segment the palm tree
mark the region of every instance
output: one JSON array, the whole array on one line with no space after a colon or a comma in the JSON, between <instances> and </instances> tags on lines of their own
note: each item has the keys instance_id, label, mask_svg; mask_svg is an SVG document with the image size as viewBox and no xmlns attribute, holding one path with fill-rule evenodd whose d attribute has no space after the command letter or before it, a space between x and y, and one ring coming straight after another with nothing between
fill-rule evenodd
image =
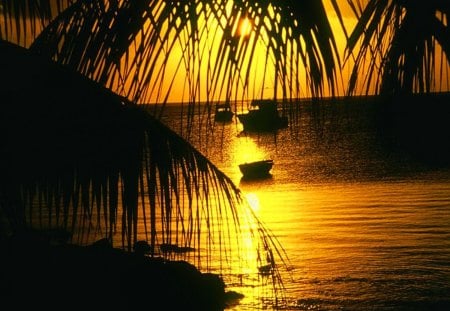
<instances>
[{"instance_id":1,"label":"palm tree","mask_svg":"<svg viewBox=\"0 0 450 311\"><path fill-rule=\"evenodd\" d=\"M365 6L360 5L360 1L350 1L353 11L357 15L358 20L348 40L348 49L349 55L356 51L355 64L349 86L349 92L353 94L356 90L358 74L366 65L368 74L364 82L367 91L385 95L438 92L449 88L448 68L450 59L449 23L450 3L443 1L370 0Z\"/></svg>"},{"instance_id":2,"label":"palm tree","mask_svg":"<svg viewBox=\"0 0 450 311\"><path fill-rule=\"evenodd\" d=\"M281 96L284 101L298 98L303 91L313 96L320 96L328 89L334 92L336 80L336 46L322 3L318 1L150 1L112 0L79 1L63 0L15 1L1 0L0 5L0 32L3 74L9 78L1 85L6 101L11 104L4 107L2 137L8 151L2 154L2 177L0 185L0 210L14 231L27 226L62 227L74 233L77 243L85 243L95 236L106 237L112 241L116 231L121 232L122 246L130 250L142 233L152 246L159 244L178 245L199 249L204 245L210 247L214 241L231 241L246 228L254 238L261 241L259 250L270 254L272 264L274 252L284 259L282 248L274 237L252 213L229 178L185 140L160 122L158 118L173 91L179 75L185 76L183 100L188 103L187 113L191 121L195 105L202 101L211 102L221 98L242 100L249 96L264 96L256 91L249 95L253 79L261 73L260 62L255 66L251 57L262 48L263 78L260 90L270 82L274 98ZM252 31L248 36L238 34L239 24L249 18ZM137 103L156 102L151 115L143 111ZM24 46L27 50L10 45L7 41ZM301 73L306 76L306 87L300 78ZM144 227L139 226L142 217Z\"/></svg>"},{"instance_id":3,"label":"palm tree","mask_svg":"<svg viewBox=\"0 0 450 311\"><path fill-rule=\"evenodd\" d=\"M303 93L321 95L327 86L333 92L336 81L335 61L337 57L334 39L321 1L225 1L221 0L199 1L98 1L57 1L59 6L51 7L47 1L39 1L39 5L24 7L21 15L33 23L31 35L39 35L29 48L85 75L134 102L146 103L152 101L164 103L174 89L177 76L182 76L183 86L176 86L186 90L184 98L190 103L221 99L241 99L248 91L256 75L265 76L258 90L273 89L272 97L297 98ZM20 39L24 45L30 36L23 24L5 27L18 16L10 12L15 9L5 0L4 9L5 26L2 32L5 38L17 38L17 33L22 33ZM239 27L244 19L250 20L251 33L248 37L239 35ZM54 19L50 18L71 3L70 7ZM262 57L256 62L251 58L257 53ZM300 75L306 76L307 85L303 85ZM264 68L256 72L256 67Z\"/></svg>"},{"instance_id":4,"label":"palm tree","mask_svg":"<svg viewBox=\"0 0 450 311\"><path fill-rule=\"evenodd\" d=\"M394 138L393 142L420 159L433 164L448 164L449 152L445 142L449 140L448 117L448 92L450 88L449 66L450 62L450 30L448 21L450 16L450 3L443 1L370 0L365 2L357 1L348 1L357 18L357 22L348 39L348 59L355 62L349 84L348 94L362 93L380 95L380 132ZM364 71L368 75L359 75Z\"/></svg>"}]
</instances>

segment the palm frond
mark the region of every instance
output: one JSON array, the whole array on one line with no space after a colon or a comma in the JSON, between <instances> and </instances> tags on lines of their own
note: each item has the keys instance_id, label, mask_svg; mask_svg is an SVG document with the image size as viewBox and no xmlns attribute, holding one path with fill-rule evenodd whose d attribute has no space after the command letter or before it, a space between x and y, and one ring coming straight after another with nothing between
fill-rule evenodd
<instances>
[{"instance_id":1,"label":"palm frond","mask_svg":"<svg viewBox=\"0 0 450 311\"><path fill-rule=\"evenodd\" d=\"M165 102L174 90L174 84L185 83L182 97L189 103L201 101L215 101L221 98L240 100L244 97L260 97L259 90L272 88L272 97L297 98L304 94L320 96L326 86L334 93L336 80L336 64L339 60L333 34L321 1L284 2L266 1L146 1L142 2L128 1L109 2L97 1L78 1L51 23L34 42L31 49L42 54L47 55L59 63L67 65L119 94L137 102ZM253 32L247 37L238 35L238 29L243 18L250 18ZM248 95L249 89L262 74L266 80ZM259 54L260 60L252 59ZM257 64L265 63L263 68Z\"/></svg>"},{"instance_id":2,"label":"palm frond","mask_svg":"<svg viewBox=\"0 0 450 311\"><path fill-rule=\"evenodd\" d=\"M336 78L336 44L321 1L227 1L223 0L195 1L126 0L110 1L2 1L2 22L0 26L0 38L29 47L31 52L63 66L59 67L13 49L7 62L2 62L3 74L12 78L0 86L6 91L5 100L15 104L4 108L2 137L9 151L2 153L0 207L14 231L29 226L65 228L74 234L74 240L81 244L103 237L130 250L139 239L149 240L155 255L158 245L195 249L195 257L201 262L211 263L214 256L220 256L216 262L224 263L222 256L236 258L234 250L240 251L242 235L249 235L257 244L257 262L277 271L274 258L277 254L282 258L284 253L274 236L257 220L232 182L198 151L135 104L153 102L165 104L173 91L180 91L189 104L188 113L192 114L195 103L201 101L216 101L223 97L236 100L267 95L259 91L271 86L273 98L296 99L304 93L320 97L327 86L334 93ZM250 18L253 30L249 36L238 35L238 28L243 18ZM279 285L282 280L277 273L273 279ZM258 76L264 77L258 86L255 81ZM218 255L212 252L216 245L220 250ZM258 53L261 61L252 59Z\"/></svg>"},{"instance_id":3,"label":"palm frond","mask_svg":"<svg viewBox=\"0 0 450 311\"><path fill-rule=\"evenodd\" d=\"M449 39L442 35L448 32L448 22L449 6L440 1L413 2L374 0L368 2L359 15L357 24L349 38L348 45L349 56L359 44L359 46L349 92L353 94L356 90L356 77L358 72L365 68L366 61L369 74L364 84L369 90L369 84L374 84L375 93L387 94L398 93L426 93L440 91L446 91L447 83L438 80L444 76L438 74L448 67L449 59L448 49ZM440 63L435 62L440 58ZM439 52L441 57L437 58Z\"/></svg>"},{"instance_id":4,"label":"palm frond","mask_svg":"<svg viewBox=\"0 0 450 311\"><path fill-rule=\"evenodd\" d=\"M242 235L250 235L266 247L253 251L284 254L273 235L261 224L241 197L240 192L228 177L190 144L138 106L85 78L51 62L46 61L16 46L1 42L3 74L9 77L8 82L1 85L2 93L10 104L2 107L2 120L1 137L5 148L1 153L0 206L1 213L7 219L13 233L29 227L41 229L61 228L73 234L73 241L79 244L88 244L102 237L130 251L138 240L148 240L155 254L161 255L158 246L165 245L195 250L190 260L197 260L199 264L211 262L213 257L222 263L231 262L230 257L241 251ZM219 255L212 251L216 248L220 249ZM162 252L165 257L174 254Z\"/></svg>"},{"instance_id":5,"label":"palm frond","mask_svg":"<svg viewBox=\"0 0 450 311\"><path fill-rule=\"evenodd\" d=\"M30 45L33 41L51 21L73 2L73 0L38 0L34 1L20 0L0 0L0 39L1 39L13 42L25 47Z\"/></svg>"}]
</instances>

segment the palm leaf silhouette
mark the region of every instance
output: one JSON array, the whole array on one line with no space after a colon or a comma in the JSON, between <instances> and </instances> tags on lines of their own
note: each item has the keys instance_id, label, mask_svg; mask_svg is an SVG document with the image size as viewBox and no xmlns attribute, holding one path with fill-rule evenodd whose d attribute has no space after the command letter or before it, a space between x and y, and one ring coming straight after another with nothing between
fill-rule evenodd
<instances>
[{"instance_id":1,"label":"palm leaf silhouette","mask_svg":"<svg viewBox=\"0 0 450 311\"><path fill-rule=\"evenodd\" d=\"M97 0L87 1L66 1L67 9L45 25L45 29L36 38L30 48L72 68L135 102L148 102L150 98L164 103L172 90L176 75L182 75L186 83L186 99L191 104L200 100L207 101L225 97L229 99L241 99L248 90L256 74L252 57L258 49L264 49L263 56L257 65L264 64L263 72L266 77L259 89L272 88L274 97L297 98L303 93L317 96L323 94L326 84L333 93L336 81L336 45L322 3L318 1L285 1L281 2L269 1L118 1L106 2ZM237 29L245 16L253 21L252 35L248 38L237 36ZM40 22L41 7L51 11L48 4L35 8L40 14L28 13L34 8L26 7L20 9L26 13L14 15L31 17ZM178 63L175 69L167 69L169 62ZM306 74L306 84L301 80L303 69ZM200 95L199 88L206 89L206 95ZM9 37L13 35L10 31L4 31ZM7 8L6 12L20 10Z\"/></svg>"},{"instance_id":2,"label":"palm leaf silhouette","mask_svg":"<svg viewBox=\"0 0 450 311\"><path fill-rule=\"evenodd\" d=\"M163 244L174 244L201 249L205 240L202 235L217 235L217 240L226 240L230 232L239 233L241 225L257 221L247 208L234 184L204 156L178 135L139 107L85 78L52 63L47 62L23 49L3 42L1 47L5 57L2 63L3 72L11 78L1 87L7 91L6 99L14 104L3 107L2 120L2 137L5 144L5 151L2 155L1 206L14 232L30 225L45 228L61 227L73 233L75 242L85 244L97 238L105 237L113 241L117 231L121 234L122 246L130 250L139 237L148 239L152 245ZM139 232L138 217L140 218L149 232ZM264 226L257 226L252 230L255 237L268 230L259 231Z\"/></svg>"},{"instance_id":3,"label":"palm leaf silhouette","mask_svg":"<svg viewBox=\"0 0 450 311\"><path fill-rule=\"evenodd\" d=\"M399 1L376 1L370 1L363 7L357 6L357 1L352 1L354 13L358 16L358 21L348 40L348 50L350 54L357 50L355 65L353 70L349 88L350 94L356 90L358 73L363 68L368 68L369 75L365 78L364 84L368 93L371 85L375 85L373 92L387 95L407 93L429 93L448 89L447 78L449 57L450 53L448 19L450 8L448 3L441 1L411 2ZM442 59L439 64L438 59Z\"/></svg>"},{"instance_id":4,"label":"palm leaf silhouette","mask_svg":"<svg viewBox=\"0 0 450 311\"><path fill-rule=\"evenodd\" d=\"M145 1L44 1L2 1L1 7L0 38L29 48L30 54L2 42L2 49L11 56L2 66L7 69L2 74L14 77L2 85L7 101L15 104L7 107L3 115L4 139L8 147L3 155L1 190L1 208L13 229L18 230L31 224L41 227L62 227L72 231L77 243L85 243L96 237L106 237L112 241L117 230L120 234L122 246L130 249L143 233L153 247L159 244L211 249L216 242L232 245L245 225L251 236L261 241L259 251L270 254L259 258L273 258L273 254L283 255L282 247L245 204L234 184L198 151L135 104L153 101L164 107L180 74L185 78L183 98L189 105L187 112L193 119L193 106L200 101L211 102L223 97L236 100L259 96L255 90L249 94L252 79L258 74L251 56L263 47L263 80L260 90L272 85L274 98L295 99L304 93L320 97L327 86L333 94L336 80L336 46L322 3L318 1ZM253 21L253 32L249 38L237 35L236 31L244 16ZM223 245L225 254L231 254L231 250ZM302 71L306 77L305 85L301 77Z\"/></svg>"},{"instance_id":5,"label":"palm leaf silhouette","mask_svg":"<svg viewBox=\"0 0 450 311\"><path fill-rule=\"evenodd\" d=\"M183 64L188 77L188 104L196 104L201 74L199 69L205 60L209 62L213 53L218 53L216 60L207 74L212 78L212 83L207 86L207 101L225 93L230 96L236 82L243 81L243 95L249 84L250 66L245 67L248 57L256 50L257 40L247 40L236 37L235 30L243 16L250 16L255 22L255 37L266 42L266 67L271 61L276 73L274 92L276 98L278 81L281 81L283 97L297 97L300 92L299 68L302 63L307 69L312 94L321 94L325 76L333 89L335 71L334 66L335 44L322 4L316 1L275 3L263 1L252 2L234 1L231 5L223 1L177 1L168 3L163 1L46 1L42 0L31 4L26 1L11 2L2 0L2 17L5 21L0 32L3 38L25 43L32 41L29 48L32 52L52 59L56 62L95 81L123 97L124 101L145 102L148 94L163 94L156 97L164 104L172 88L173 76L169 87L164 94L160 88L167 74L165 70L176 43L181 46L182 56L178 68ZM219 50L213 52L210 45L202 45L200 38L219 36ZM123 192L127 200L136 200L136 194L128 190ZM81 190L82 201L89 202L86 192ZM127 213L128 223L136 217ZM215 27L209 28L211 19L216 21ZM136 179L138 167L131 173ZM118 189L111 189L112 193L119 193ZM101 202L101 195L97 194L96 199ZM133 160L137 161L140 155L136 154ZM118 181L117 172L112 178ZM28 32L31 23L33 31ZM117 199L111 199L113 206Z\"/></svg>"}]
</instances>

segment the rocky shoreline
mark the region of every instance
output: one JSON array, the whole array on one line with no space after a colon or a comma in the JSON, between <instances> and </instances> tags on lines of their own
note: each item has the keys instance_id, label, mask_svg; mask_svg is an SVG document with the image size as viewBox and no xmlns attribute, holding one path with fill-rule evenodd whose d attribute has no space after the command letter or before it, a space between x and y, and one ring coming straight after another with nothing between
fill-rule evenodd
<instances>
[{"instance_id":1,"label":"rocky shoreline","mask_svg":"<svg viewBox=\"0 0 450 311\"><path fill-rule=\"evenodd\" d=\"M82 308L121 308L131 310L141 308L164 310L224 310L229 302L240 298L240 294L233 292L226 292L224 282L218 275L200 272L195 266L183 261L170 261L160 258L152 258L144 255L110 247L104 243L97 243L87 246L80 246L71 244L53 245L41 239L26 237L15 237L3 242L1 261L0 295L4 305L10 305L17 309L33 306L33 308Z\"/></svg>"}]
</instances>

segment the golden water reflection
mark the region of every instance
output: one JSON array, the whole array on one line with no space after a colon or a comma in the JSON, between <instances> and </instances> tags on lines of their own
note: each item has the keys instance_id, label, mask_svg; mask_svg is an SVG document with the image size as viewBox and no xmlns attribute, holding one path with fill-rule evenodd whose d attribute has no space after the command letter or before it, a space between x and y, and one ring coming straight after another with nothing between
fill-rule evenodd
<instances>
[{"instance_id":1,"label":"golden water reflection","mask_svg":"<svg viewBox=\"0 0 450 311\"><path fill-rule=\"evenodd\" d=\"M260 208L260 204L259 199L257 194L255 193L250 192L245 195L245 197L253 211L257 214Z\"/></svg>"},{"instance_id":2,"label":"golden water reflection","mask_svg":"<svg viewBox=\"0 0 450 311\"><path fill-rule=\"evenodd\" d=\"M273 186L265 184L247 184L241 188L256 208L257 215L271 230L280 241L288 254L293 270L284 272L285 284L292 308L332 310L343 307L353 310L369 307L384 309L390 304L403 304L409 299L426 300L430 292L444 300L450 289L445 280L450 274L448 263L450 259L450 203L449 199L450 185L445 183L418 182L383 182L331 184L319 186L302 186L291 184Z\"/></svg>"},{"instance_id":3,"label":"golden water reflection","mask_svg":"<svg viewBox=\"0 0 450 311\"><path fill-rule=\"evenodd\" d=\"M230 148L234 151L232 153L234 156L234 162L236 166L241 163L250 162L259 160L267 158L268 156L267 152L261 147L257 144L253 138L244 136L239 138L240 139L235 140L235 144Z\"/></svg>"}]
</instances>

